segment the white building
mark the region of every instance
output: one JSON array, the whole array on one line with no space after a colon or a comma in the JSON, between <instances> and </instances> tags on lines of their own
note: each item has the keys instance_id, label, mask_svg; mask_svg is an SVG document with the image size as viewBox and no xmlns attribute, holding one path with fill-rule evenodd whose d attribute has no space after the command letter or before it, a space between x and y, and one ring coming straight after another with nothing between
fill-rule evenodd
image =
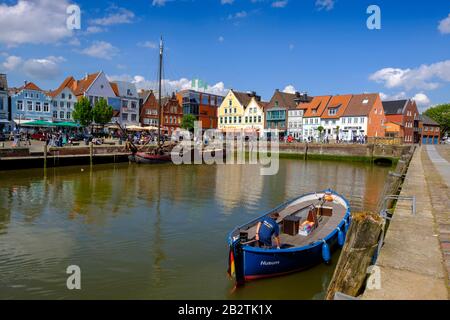
<instances>
[{"instance_id":1,"label":"white building","mask_svg":"<svg viewBox=\"0 0 450 320\"><path fill-rule=\"evenodd\" d=\"M302 140L303 134L303 118L304 110L302 109L292 109L288 110L288 127L287 134L298 140Z\"/></svg>"},{"instance_id":2,"label":"white building","mask_svg":"<svg viewBox=\"0 0 450 320\"><path fill-rule=\"evenodd\" d=\"M244 111L243 122L243 127L245 131L257 132L260 137L264 135L265 111L265 107L267 104L267 102L262 102L258 96L252 96L251 100L247 106Z\"/></svg>"}]
</instances>

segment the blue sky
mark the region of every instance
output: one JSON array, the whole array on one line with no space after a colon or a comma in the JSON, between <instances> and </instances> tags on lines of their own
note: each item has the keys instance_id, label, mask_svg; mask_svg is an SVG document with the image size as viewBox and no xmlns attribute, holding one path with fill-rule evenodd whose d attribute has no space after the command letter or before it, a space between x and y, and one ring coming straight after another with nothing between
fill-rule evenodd
<instances>
[{"instance_id":1,"label":"blue sky","mask_svg":"<svg viewBox=\"0 0 450 320\"><path fill-rule=\"evenodd\" d=\"M133 80L138 87L152 87L157 76L158 38L163 35L166 47L165 76L165 90L175 90L188 87L192 78L199 78L209 83L211 91L220 92L231 88L244 91L254 90L268 100L275 89L306 91L313 95L370 92L381 92L384 99L414 97L422 107L450 101L450 5L448 1L431 1L297 0L153 0L91 1L11 0L0 2L0 72L6 72L11 86L21 85L24 80L33 81L45 90L55 88L68 74L80 78L86 73L103 70L113 79ZM68 30L66 26L66 9L69 4L77 4L81 9L81 30ZM377 4L381 10L381 30L369 30L366 25L368 5Z\"/></svg>"}]
</instances>

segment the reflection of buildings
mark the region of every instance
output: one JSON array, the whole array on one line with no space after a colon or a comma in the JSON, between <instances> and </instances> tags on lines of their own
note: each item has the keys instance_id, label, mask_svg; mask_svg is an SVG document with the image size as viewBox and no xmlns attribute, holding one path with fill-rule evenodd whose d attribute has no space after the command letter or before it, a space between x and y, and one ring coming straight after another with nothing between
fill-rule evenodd
<instances>
[{"instance_id":1,"label":"reflection of buildings","mask_svg":"<svg viewBox=\"0 0 450 320\"><path fill-rule=\"evenodd\" d=\"M229 164L227 165L218 165L216 171L216 194L216 199L224 208L225 213L230 213L234 208L253 205L258 203L261 198L264 185L264 176L260 175L260 165L247 165Z\"/></svg>"}]
</instances>

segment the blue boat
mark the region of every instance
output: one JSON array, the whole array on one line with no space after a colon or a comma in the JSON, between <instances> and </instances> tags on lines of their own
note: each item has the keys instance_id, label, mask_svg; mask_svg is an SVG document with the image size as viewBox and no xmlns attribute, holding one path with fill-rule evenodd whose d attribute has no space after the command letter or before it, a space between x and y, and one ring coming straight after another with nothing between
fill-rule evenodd
<instances>
[{"instance_id":1,"label":"blue boat","mask_svg":"<svg viewBox=\"0 0 450 320\"><path fill-rule=\"evenodd\" d=\"M330 263L332 252L344 244L345 236L351 221L349 202L341 195L329 189L320 192L304 194L277 207L260 217L234 229L228 236L229 252L229 259L228 274L235 279L237 285L242 285L247 281L264 278L278 276L307 269L323 262ZM261 248L259 242L255 239L256 227L259 221L274 212L279 212L278 223L280 227L280 233L281 247Z\"/></svg>"}]
</instances>

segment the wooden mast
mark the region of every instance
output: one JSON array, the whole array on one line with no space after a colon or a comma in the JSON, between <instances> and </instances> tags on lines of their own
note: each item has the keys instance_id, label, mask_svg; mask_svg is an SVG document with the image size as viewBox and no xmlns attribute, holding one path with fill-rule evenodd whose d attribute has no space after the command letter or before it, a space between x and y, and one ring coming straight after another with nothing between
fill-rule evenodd
<instances>
[{"instance_id":1,"label":"wooden mast","mask_svg":"<svg viewBox=\"0 0 450 320\"><path fill-rule=\"evenodd\" d=\"M161 35L160 43L160 47L159 68L159 83L158 104L159 119L158 124L158 147L160 146L161 142L161 131L162 113L161 114L162 108L161 104L162 94L161 92L162 88L162 76L163 56L163 39Z\"/></svg>"}]
</instances>

